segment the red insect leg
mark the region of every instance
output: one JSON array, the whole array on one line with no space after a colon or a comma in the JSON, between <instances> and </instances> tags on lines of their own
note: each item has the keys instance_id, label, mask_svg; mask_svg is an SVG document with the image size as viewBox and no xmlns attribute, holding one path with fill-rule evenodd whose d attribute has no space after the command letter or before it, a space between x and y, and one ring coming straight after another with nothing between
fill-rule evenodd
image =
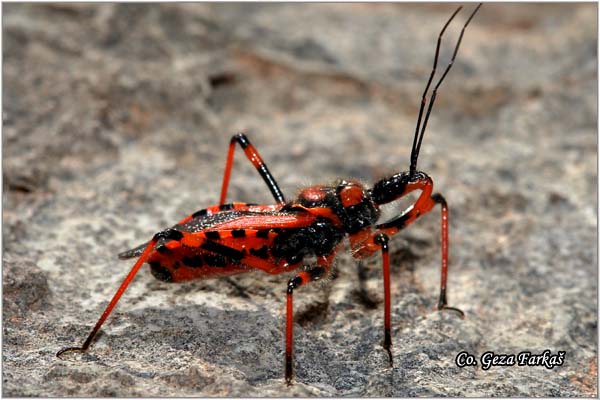
<instances>
[{"instance_id":1,"label":"red insect leg","mask_svg":"<svg viewBox=\"0 0 600 400\"><path fill-rule=\"evenodd\" d=\"M327 275L336 253L338 249L334 249L330 255L317 257L317 265L305 271L301 271L293 278L289 280L287 288L286 324L286 336L285 359L285 377L288 385L292 384L293 372L293 290L308 283L319 279Z\"/></svg>"},{"instance_id":2,"label":"red insect leg","mask_svg":"<svg viewBox=\"0 0 600 400\"><path fill-rule=\"evenodd\" d=\"M453 309L463 315L462 311L455 308L449 307L447 306L446 291L448 267L448 248L449 244L448 231L448 209L447 202L441 194L438 193L431 196L432 200L441 205L441 275L440 296L438 305L438 309Z\"/></svg>"},{"instance_id":3,"label":"red insect leg","mask_svg":"<svg viewBox=\"0 0 600 400\"><path fill-rule=\"evenodd\" d=\"M441 257L441 280L440 297L438 305L438 309L448 309L456 311L463 316L463 312L455 308L447 306L446 291L448 268L448 207L446 202L442 195L438 193L432 195L433 183L430 178L425 179L418 179L406 185L406 190L397 196L399 198L415 190L421 190L421 194L413 206L404 213L387 222L380 224L376 226L376 232L370 237L365 240L363 235L357 234L350 238L354 253L356 257L364 257L378 250L379 246L374 239L379 233L383 233L389 236L393 236L421 216L429 212L436 204L440 204L442 208L441 231L442 252Z\"/></svg>"},{"instance_id":4,"label":"red insect leg","mask_svg":"<svg viewBox=\"0 0 600 400\"><path fill-rule=\"evenodd\" d=\"M83 352L87 349L96 335L100 328L115 306L127 287L131 282L153 249L159 237L158 233L148 244L145 249L136 262L127 276L124 280L108 305L94 327L81 347L71 347L60 350L57 354L57 357L68 351L78 351Z\"/></svg>"},{"instance_id":5,"label":"red insect leg","mask_svg":"<svg viewBox=\"0 0 600 400\"><path fill-rule=\"evenodd\" d=\"M391 351L391 301L390 278L390 263L388 243L389 237L384 234L380 234L375 237L375 242L380 244L382 253L384 289L384 347L388 353L390 364L391 367L393 364L393 359Z\"/></svg>"},{"instance_id":6,"label":"red insect leg","mask_svg":"<svg viewBox=\"0 0 600 400\"><path fill-rule=\"evenodd\" d=\"M173 229L168 229L154 235L152 240L148 243L129 273L124 280L87 338L81 347L71 347L60 350L56 355L59 356L69 351L77 351L82 352L87 350L99 330L116 305L122 295L137 273L144 262L146 262L153 253L154 247L159 239L164 238L169 240L165 245L166 248L175 249L182 245L191 248L204 248L203 245L207 243L212 243L213 249L203 249L220 255L219 251L223 251L226 255L235 252L241 253L239 250L207 239L206 232L191 233L183 232ZM283 262L279 265L252 255L247 254L239 259L244 264L250 267L258 269L270 274L278 274L297 267L297 265L289 265ZM286 219L283 224L298 226L302 226L301 221L292 222ZM222 231L224 239L233 237L232 231ZM250 231L246 232L251 236L257 234L257 230ZM215 234L222 235L217 231L211 231ZM302 222L313 221L311 219Z\"/></svg>"},{"instance_id":7,"label":"red insect leg","mask_svg":"<svg viewBox=\"0 0 600 400\"><path fill-rule=\"evenodd\" d=\"M429 196L431 189L430 187L423 190L423 194L415 204L413 209L388 223L382 224L377 226L380 232L392 235L396 233L401 229L413 222L420 216L430 211L436 204L440 204L442 208L441 213L441 279L440 296L438 304L438 309L449 309L458 312L462 317L464 314L461 310L447 306L446 291L447 284L448 264L448 207L446 202L442 195L436 194Z\"/></svg>"},{"instance_id":8,"label":"red insect leg","mask_svg":"<svg viewBox=\"0 0 600 400\"><path fill-rule=\"evenodd\" d=\"M243 133L240 133L233 136L230 141L229 150L226 162L222 185L220 200L220 205L225 203L232 167L236 142L240 144L246 155L249 160L257 170L268 187L278 204L285 204L285 199L283 194L258 152Z\"/></svg>"},{"instance_id":9,"label":"red insect leg","mask_svg":"<svg viewBox=\"0 0 600 400\"><path fill-rule=\"evenodd\" d=\"M382 253L385 300L384 319L384 330L385 334L384 347L387 351L392 364L390 325L391 327L389 254L388 245L388 237L395 234L413 222L419 217L429 212L436 204L440 204L442 208L441 227L441 279L440 296L437 309L447 309L455 311L464 316L461 310L447 306L446 292L448 268L448 205L441 194L431 194L433 187L433 182L429 179L418 179L406 185L405 191L399 194L398 198L403 196L415 190L423 191L415 204L404 213L387 222L377 225L374 233L371 229L365 229L350 236L350 241L354 257L363 258L381 249Z\"/></svg>"}]
</instances>

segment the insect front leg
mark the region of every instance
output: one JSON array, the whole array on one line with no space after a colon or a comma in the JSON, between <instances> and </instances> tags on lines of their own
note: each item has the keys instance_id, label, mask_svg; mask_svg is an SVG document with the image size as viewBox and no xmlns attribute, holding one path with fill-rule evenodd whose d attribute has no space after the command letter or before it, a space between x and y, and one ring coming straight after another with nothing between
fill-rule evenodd
<instances>
[{"instance_id":1,"label":"insect front leg","mask_svg":"<svg viewBox=\"0 0 600 400\"><path fill-rule=\"evenodd\" d=\"M448 229L448 216L449 212L447 202L441 194L436 193L422 201L418 200L413 209L388 223L382 225L377 227L384 227L380 231L391 236L414 221L422 215L430 211L436 204L440 204L441 208L441 256L440 295L438 305L438 310L449 310L457 312L462 318L465 314L460 309L448 306L446 294L448 269L448 246L449 242Z\"/></svg>"},{"instance_id":2,"label":"insect front leg","mask_svg":"<svg viewBox=\"0 0 600 400\"><path fill-rule=\"evenodd\" d=\"M393 362L391 351L391 342L390 269L388 242L389 238L424 214L430 211L436 204L440 204L442 208L441 229L441 285L438 309L455 311L464 317L464 313L459 309L447 306L446 290L448 267L448 206L442 195L438 193L431 195L432 183L425 183L422 188L423 192L415 204L402 214L385 223L377 225L374 230L370 228L364 229L349 236L350 244L354 257L361 259L378 251L382 252L384 291L384 347L388 353L391 366Z\"/></svg>"},{"instance_id":3,"label":"insect front leg","mask_svg":"<svg viewBox=\"0 0 600 400\"><path fill-rule=\"evenodd\" d=\"M441 275L440 296L438 304L438 309L447 309L457 311L463 318L464 314L460 309L447 306L446 291L448 268L448 207L445 199L441 194L437 193L431 196L432 200L436 203L441 205Z\"/></svg>"},{"instance_id":4,"label":"insect front leg","mask_svg":"<svg viewBox=\"0 0 600 400\"><path fill-rule=\"evenodd\" d=\"M266 184L274 198L278 204L283 204L286 202L283 194L275 180L269 171L266 165L255 148L243 133L238 133L231 138L223 179L220 200L220 205L225 203L233 162L235 147L237 142L243 149L246 156L256 169Z\"/></svg>"},{"instance_id":5,"label":"insect front leg","mask_svg":"<svg viewBox=\"0 0 600 400\"><path fill-rule=\"evenodd\" d=\"M463 318L464 314L461 310L447 306L446 289L448 269L448 206L443 196L439 193L431 194L434 183L429 179L423 179L415 182L412 190L421 189L422 193L413 206L409 208L403 213L387 222L377 225L376 228L375 236L366 240L359 237L354 241L353 249L356 247L355 253L361 256L369 255L378 250L379 246L374 241L374 237L379 233L384 233L390 237L415 221L421 216L431 211L436 204L441 204L441 279L440 296L438 304L438 309L444 309L456 311Z\"/></svg>"}]
</instances>

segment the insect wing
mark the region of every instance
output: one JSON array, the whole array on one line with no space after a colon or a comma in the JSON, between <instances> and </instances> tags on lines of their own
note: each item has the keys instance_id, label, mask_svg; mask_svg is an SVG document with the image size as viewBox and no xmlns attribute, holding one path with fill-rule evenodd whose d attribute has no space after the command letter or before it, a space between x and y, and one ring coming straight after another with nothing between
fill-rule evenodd
<instances>
[{"instance_id":1,"label":"insect wing","mask_svg":"<svg viewBox=\"0 0 600 400\"><path fill-rule=\"evenodd\" d=\"M210 215L199 215L184 223L173 226L173 228L182 232L199 232L203 230L215 227L222 223L229 221L234 220L243 216L242 212L222 212ZM118 254L119 259L127 259L140 256L143 251L150 241ZM164 244L168 240L160 239L155 246L156 248Z\"/></svg>"},{"instance_id":2,"label":"insect wing","mask_svg":"<svg viewBox=\"0 0 600 400\"><path fill-rule=\"evenodd\" d=\"M173 228L182 232L195 233L204 233L211 240L230 238L244 238L247 243L252 235L254 239L267 239L270 230L272 236L276 230L300 228L311 225L317 218L309 213L277 212L243 212L233 211L231 212L223 212L211 215L200 216L182 224L175 225ZM136 257L140 255L149 242L147 242L130 250L123 252L118 255L120 259L126 259ZM160 239L155 246L155 249L165 244L168 240ZM232 239L228 240L238 242Z\"/></svg>"}]
</instances>

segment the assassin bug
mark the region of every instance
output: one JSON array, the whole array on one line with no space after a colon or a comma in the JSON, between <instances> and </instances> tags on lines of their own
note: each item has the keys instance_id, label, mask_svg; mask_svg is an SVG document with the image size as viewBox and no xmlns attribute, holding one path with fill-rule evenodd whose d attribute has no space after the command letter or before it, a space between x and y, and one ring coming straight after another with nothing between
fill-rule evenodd
<instances>
[{"instance_id":1,"label":"assassin bug","mask_svg":"<svg viewBox=\"0 0 600 400\"><path fill-rule=\"evenodd\" d=\"M432 71L422 96L411 152L409 171L395 174L379 181L370 189L355 181L342 180L331 186L312 186L301 190L296 199L288 202L258 152L243 133L232 136L226 161L219 204L196 212L180 221L172 227L155 234L150 241L118 255L122 259L137 257L136 262L81 347L69 347L58 352L57 356L72 351L86 351L125 290L143 264L148 262L152 273L157 279L168 282L179 282L196 279L226 276L260 269L270 275L300 270L288 283L287 288L285 367L285 380L291 384L293 365L293 294L300 286L327 276L335 256L347 236L353 257L361 259L380 251L382 255L384 290L384 347L392 364L391 335L389 238L428 212L438 203L441 207L441 284L438 309L450 309L462 314L461 310L447 306L446 287L448 264L448 206L442 194L432 194L433 181L426 173L417 170L417 161L422 141L438 89L454 63L465 29L480 8L480 3L465 22L455 47L451 60L433 89L428 104L427 95L436 71L442 37L446 29L462 7L453 13L442 29L438 37ZM244 203L225 203L236 144L239 144L266 184L276 202L275 206ZM383 223L377 223L380 216L380 205L393 202L416 190L422 191L416 201L401 214ZM302 268L305 257L316 257L316 263Z\"/></svg>"}]
</instances>

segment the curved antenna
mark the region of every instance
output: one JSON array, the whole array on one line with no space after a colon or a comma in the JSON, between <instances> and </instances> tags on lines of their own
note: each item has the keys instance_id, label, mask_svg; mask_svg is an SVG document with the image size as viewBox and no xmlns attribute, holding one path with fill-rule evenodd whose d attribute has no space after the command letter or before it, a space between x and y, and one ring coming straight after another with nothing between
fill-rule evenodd
<instances>
[{"instance_id":1,"label":"curved antenna","mask_svg":"<svg viewBox=\"0 0 600 400\"><path fill-rule=\"evenodd\" d=\"M462 29L451 60L433 90L420 134L419 130L422 116L426 102L426 95L436 71L441 41L443 34L450 23L462 8L462 6L457 9L446 23L440 33L437 44L433 67L431 74L423 95L415 132L411 154L410 175L412 176L416 171L416 166L419 152L429 117L431 113L436 96L437 90L445 78L452 66L456 57L466 28L474 16L482 5L482 3L479 3L467 20Z\"/></svg>"}]
</instances>

